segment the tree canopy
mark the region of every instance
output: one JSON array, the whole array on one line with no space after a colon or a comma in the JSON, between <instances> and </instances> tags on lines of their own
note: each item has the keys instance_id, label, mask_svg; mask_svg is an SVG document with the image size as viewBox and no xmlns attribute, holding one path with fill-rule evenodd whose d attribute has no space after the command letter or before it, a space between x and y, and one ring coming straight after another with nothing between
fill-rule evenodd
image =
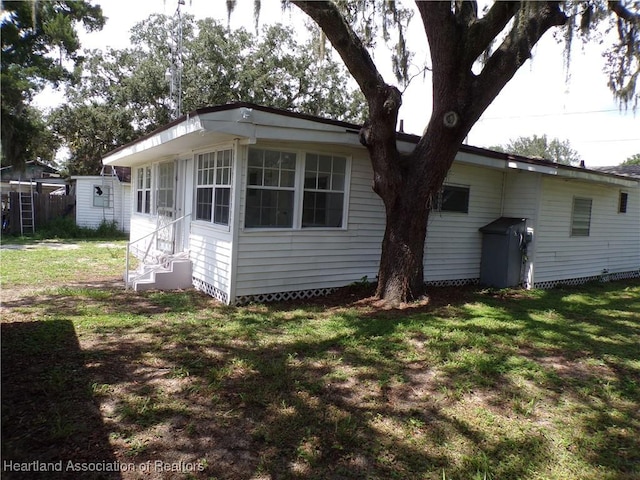
<instances>
[{"instance_id":1,"label":"tree canopy","mask_svg":"<svg viewBox=\"0 0 640 480\"><path fill-rule=\"evenodd\" d=\"M580 163L581 158L579 153L571 147L569 140L561 140L557 138L550 139L545 135L540 136L534 135L529 137L520 137L511 140L505 145L490 147L494 150L509 153L548 160L557 163L569 165L576 165Z\"/></svg>"},{"instance_id":2,"label":"tree canopy","mask_svg":"<svg viewBox=\"0 0 640 480\"><path fill-rule=\"evenodd\" d=\"M73 71L68 68L79 60L78 53L80 45L75 27L81 24L88 31L100 29L104 24L101 8L86 1L57 0L44 2L2 1L3 14L0 29L2 50L1 63L1 118L2 160L4 164L21 165L26 161L40 157L44 160L51 161L57 145L51 133L47 131L41 113L30 105L34 95L50 83L55 85L71 80Z\"/></svg>"},{"instance_id":3,"label":"tree canopy","mask_svg":"<svg viewBox=\"0 0 640 480\"><path fill-rule=\"evenodd\" d=\"M636 153L625 160L621 165L640 165L640 153Z\"/></svg>"},{"instance_id":4,"label":"tree canopy","mask_svg":"<svg viewBox=\"0 0 640 480\"><path fill-rule=\"evenodd\" d=\"M327 57L320 59L307 53L313 45L299 42L292 28L279 25L265 26L259 36L242 29L231 31L211 18L196 21L193 16L184 15L182 19L183 50L182 61L182 110L189 111L205 106L242 101L351 121L363 121L363 95L348 85L348 74L340 64ZM72 174L95 174L100 168L100 159L105 153L170 121L172 110L168 73L171 67L173 18L162 15L152 15L131 29L131 47L124 49L95 50L87 53L82 65L80 82L67 88L68 103L52 113L55 130L70 149L71 157L68 167Z\"/></svg>"}]
</instances>

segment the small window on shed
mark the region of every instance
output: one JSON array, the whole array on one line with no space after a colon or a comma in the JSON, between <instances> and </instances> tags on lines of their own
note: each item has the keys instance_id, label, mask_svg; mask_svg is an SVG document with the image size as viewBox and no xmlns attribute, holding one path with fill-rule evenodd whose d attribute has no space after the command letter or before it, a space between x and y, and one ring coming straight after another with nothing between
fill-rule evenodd
<instances>
[{"instance_id":1,"label":"small window on shed","mask_svg":"<svg viewBox=\"0 0 640 480\"><path fill-rule=\"evenodd\" d=\"M100 185L93 185L93 206L103 208L111 208L110 199L110 186Z\"/></svg>"},{"instance_id":2,"label":"small window on shed","mask_svg":"<svg viewBox=\"0 0 640 480\"><path fill-rule=\"evenodd\" d=\"M575 197L573 200L572 216L571 223L571 236L589 236L590 232L590 225L592 206L592 199Z\"/></svg>"},{"instance_id":3,"label":"small window on shed","mask_svg":"<svg viewBox=\"0 0 640 480\"><path fill-rule=\"evenodd\" d=\"M627 211L628 197L628 193L626 192L620 192L619 198L619 202L618 213L626 213Z\"/></svg>"}]
</instances>

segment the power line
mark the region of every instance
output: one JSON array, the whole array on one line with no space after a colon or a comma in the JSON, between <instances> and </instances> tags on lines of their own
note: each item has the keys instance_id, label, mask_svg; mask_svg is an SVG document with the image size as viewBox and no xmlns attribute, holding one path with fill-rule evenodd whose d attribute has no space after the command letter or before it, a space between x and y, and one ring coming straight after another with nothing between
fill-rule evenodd
<instances>
[{"instance_id":1,"label":"power line","mask_svg":"<svg viewBox=\"0 0 640 480\"><path fill-rule=\"evenodd\" d=\"M630 138L626 139L622 139L604 140L582 140L579 142L584 143L608 143L627 142L640 141L640 138Z\"/></svg>"},{"instance_id":2,"label":"power line","mask_svg":"<svg viewBox=\"0 0 640 480\"><path fill-rule=\"evenodd\" d=\"M491 120L505 120L509 119L530 118L537 118L557 116L583 115L588 114L597 114L602 113L621 112L617 109L606 109L604 110L595 110L572 112L545 113L543 114L530 114L509 116L491 117L483 117L478 121Z\"/></svg>"}]
</instances>

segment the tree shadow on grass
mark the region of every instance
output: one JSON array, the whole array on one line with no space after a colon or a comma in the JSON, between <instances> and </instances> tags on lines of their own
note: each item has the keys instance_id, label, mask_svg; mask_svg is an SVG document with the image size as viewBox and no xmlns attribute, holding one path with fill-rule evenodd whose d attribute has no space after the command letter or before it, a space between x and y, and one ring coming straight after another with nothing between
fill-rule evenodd
<instances>
[{"instance_id":1,"label":"tree shadow on grass","mask_svg":"<svg viewBox=\"0 0 640 480\"><path fill-rule=\"evenodd\" d=\"M116 443L116 458L141 463L158 460L202 465L205 470L191 473L194 478L255 479L439 478L466 479L485 472L488 478L524 478L548 475L550 459L572 456L611 479L630 478L637 473L638 389L633 342L638 340L638 327L624 319L630 300L610 298L599 305L576 306L569 292L557 292L516 299L502 298L500 294L469 292L465 302L446 302L397 311L333 307L327 312L316 304L215 309L190 298L145 294L132 307L132 324L98 326L82 340L90 381L106 387L98 396L106 414L105 423ZM575 434L559 441L546 433L543 407L526 407L532 393L514 377L532 381L551 409L571 400ZM53 294L46 301L59 307L69 303L67 312L81 317L80 298ZM126 303L115 305L112 297L94 300L104 311L127 311ZM584 366L577 376L555 368L562 361L575 373L576 364ZM554 306L553 322L545 321L540 312L548 311L551 300ZM169 473L149 478L185 478L182 473ZM583 360L603 361L604 371ZM607 325L606 320L620 318L619 326ZM606 391L605 373L614 393ZM567 449L554 458L558 447Z\"/></svg>"},{"instance_id":2,"label":"tree shadow on grass","mask_svg":"<svg viewBox=\"0 0 640 480\"><path fill-rule=\"evenodd\" d=\"M111 449L98 407L92 396L90 379L84 367L84 361L72 322L63 320L2 323L2 477L7 479L64 478L120 479L120 472L77 472L77 468L93 468L89 465L103 464L95 468L106 470L112 468L105 464L114 465L115 457ZM35 471L23 472L12 464L32 464L25 467ZM54 471L43 472L47 467Z\"/></svg>"},{"instance_id":3,"label":"tree shadow on grass","mask_svg":"<svg viewBox=\"0 0 640 480\"><path fill-rule=\"evenodd\" d=\"M440 375L432 381L432 391L442 391L464 402L475 397L483 398L481 410L488 405L526 419L534 428L528 438L529 446L514 448L513 439L507 438L502 442L474 441L486 457L487 469L501 478L518 478L535 468L535 458L550 447L544 432L548 406L564 415L573 432L562 431L562 442L575 460L606 472L609 478L640 478L640 369L637 362L640 357L640 298L610 285L593 285L534 292L464 290L460 295L466 301L370 312L347 319L363 342L378 342L381 356L393 357L394 338L403 338L420 345L428 345L430 356L442 365ZM454 477L470 475L465 466L451 470ZM512 462L513 452L517 452L518 462Z\"/></svg>"},{"instance_id":4,"label":"tree shadow on grass","mask_svg":"<svg viewBox=\"0 0 640 480\"><path fill-rule=\"evenodd\" d=\"M145 438L144 448L134 453L136 463L161 458L174 463L178 458L198 459L201 454L208 465L200 478L340 479L441 478L443 469L450 478L467 478L479 471L487 471L483 455L493 456L492 462L499 463L518 451L519 459L501 467L502 478L520 478L544 462L549 445L543 435L526 435L504 431L499 440L484 432L482 428L442 408L430 389L429 366L423 362L408 362L397 355L392 341L376 335L369 325L362 334L352 326L373 319L343 318L350 331L317 336L309 332L292 337L287 328L315 321L303 307L287 313L285 320L277 311L261 308L262 318L253 311L235 315L234 322L251 326L258 324L271 333L265 336L223 337L219 320L175 323L165 329L136 327L136 332L154 339L155 347L138 337L105 336L87 352L90 356L104 359L104 366L92 372L97 381L119 386L119 421L111 425L117 435ZM171 393L172 402L167 402L167 380L173 376L183 381ZM141 366L152 351L154 370ZM467 444L463 458L459 458L458 442ZM157 371L164 371L164 384L158 381ZM395 319L398 324L416 321ZM115 370L106 365L120 365ZM143 398L149 399L142 409Z\"/></svg>"}]
</instances>

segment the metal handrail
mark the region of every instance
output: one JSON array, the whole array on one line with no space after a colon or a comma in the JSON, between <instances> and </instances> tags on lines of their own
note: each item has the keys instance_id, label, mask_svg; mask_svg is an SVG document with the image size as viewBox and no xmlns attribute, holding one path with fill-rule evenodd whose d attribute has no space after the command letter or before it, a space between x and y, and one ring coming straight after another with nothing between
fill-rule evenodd
<instances>
[{"instance_id":1,"label":"metal handrail","mask_svg":"<svg viewBox=\"0 0 640 480\"><path fill-rule=\"evenodd\" d=\"M136 243L146 239L150 237L155 237L160 231L173 225L192 215L188 213L166 224L150 233L143 236L135 240L126 243L125 268L125 289L128 289L131 283L129 279L130 265L130 254L131 246ZM144 263L150 251L153 240L149 242L149 243L142 259L140 260Z\"/></svg>"}]
</instances>

